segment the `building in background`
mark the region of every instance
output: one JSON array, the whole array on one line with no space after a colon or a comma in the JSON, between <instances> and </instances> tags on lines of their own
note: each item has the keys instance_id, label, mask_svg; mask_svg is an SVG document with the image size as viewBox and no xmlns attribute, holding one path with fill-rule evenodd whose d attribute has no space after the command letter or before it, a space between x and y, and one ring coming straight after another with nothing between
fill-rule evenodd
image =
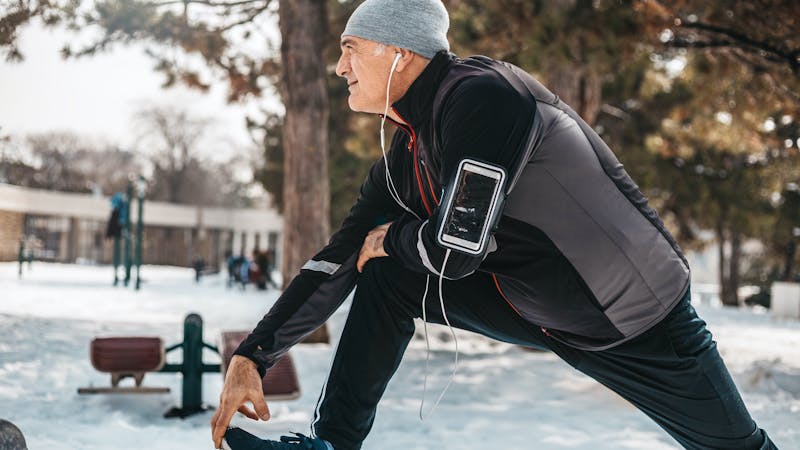
<instances>
[{"instance_id":1,"label":"building in background","mask_svg":"<svg viewBox=\"0 0 800 450\"><path fill-rule=\"evenodd\" d=\"M111 264L113 260L113 239L105 239L106 229L111 213L111 203L109 197L32 189L0 183L0 261L17 261L21 240L32 251L35 259L66 263ZM274 256L273 263L279 265L282 230L282 218L274 208L248 209L209 208L150 201L145 200L143 215L143 264L173 265L191 267L194 261L201 259L212 268L224 267L227 253L252 257L255 250L268 252ZM135 199L131 204L131 221L135 228L137 218L137 207Z\"/></svg>"}]
</instances>

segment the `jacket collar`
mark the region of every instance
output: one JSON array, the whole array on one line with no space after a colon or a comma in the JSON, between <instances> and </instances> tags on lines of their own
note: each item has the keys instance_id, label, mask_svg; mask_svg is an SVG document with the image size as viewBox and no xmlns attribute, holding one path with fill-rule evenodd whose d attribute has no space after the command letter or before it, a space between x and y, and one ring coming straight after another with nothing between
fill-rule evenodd
<instances>
[{"instance_id":1,"label":"jacket collar","mask_svg":"<svg viewBox=\"0 0 800 450\"><path fill-rule=\"evenodd\" d=\"M414 128L429 118L432 113L433 101L440 84L446 75L453 62L456 58L454 54L444 50L437 53L422 72L415 80L404 95L392 105L397 113Z\"/></svg>"}]
</instances>

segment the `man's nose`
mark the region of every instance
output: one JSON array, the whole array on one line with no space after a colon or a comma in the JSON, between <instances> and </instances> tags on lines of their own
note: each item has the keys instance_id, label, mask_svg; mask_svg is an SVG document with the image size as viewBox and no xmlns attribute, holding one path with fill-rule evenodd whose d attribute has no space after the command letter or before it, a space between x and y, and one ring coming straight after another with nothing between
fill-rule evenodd
<instances>
[{"instance_id":1,"label":"man's nose","mask_svg":"<svg viewBox=\"0 0 800 450\"><path fill-rule=\"evenodd\" d=\"M349 63L346 58L346 54L342 54L339 59L337 63L336 70L336 75L342 77L349 71Z\"/></svg>"}]
</instances>

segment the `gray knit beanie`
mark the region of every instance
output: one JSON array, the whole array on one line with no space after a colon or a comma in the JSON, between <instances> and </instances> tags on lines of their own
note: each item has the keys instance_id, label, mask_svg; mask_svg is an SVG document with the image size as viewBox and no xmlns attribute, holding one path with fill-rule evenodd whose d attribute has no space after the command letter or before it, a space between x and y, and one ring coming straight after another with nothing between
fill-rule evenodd
<instances>
[{"instance_id":1,"label":"gray knit beanie","mask_svg":"<svg viewBox=\"0 0 800 450\"><path fill-rule=\"evenodd\" d=\"M407 49L430 60L438 51L450 49L446 36L449 26L449 16L441 0L365 0L350 16L342 36L349 35Z\"/></svg>"}]
</instances>

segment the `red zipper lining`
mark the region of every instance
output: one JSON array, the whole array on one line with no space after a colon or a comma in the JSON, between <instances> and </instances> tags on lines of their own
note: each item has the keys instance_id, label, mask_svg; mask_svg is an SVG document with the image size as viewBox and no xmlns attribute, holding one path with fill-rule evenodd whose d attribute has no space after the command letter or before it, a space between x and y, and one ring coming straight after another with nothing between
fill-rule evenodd
<instances>
[{"instance_id":1,"label":"red zipper lining","mask_svg":"<svg viewBox=\"0 0 800 450\"><path fill-rule=\"evenodd\" d=\"M438 205L440 203L438 198L437 197L433 188L433 187L428 169L426 164L426 166L424 166L426 174L427 179L430 187L430 191L436 204Z\"/></svg>"},{"instance_id":2,"label":"red zipper lining","mask_svg":"<svg viewBox=\"0 0 800 450\"><path fill-rule=\"evenodd\" d=\"M498 291L510 307L520 316L522 316L518 310L508 299L503 292L499 284L496 274L492 274L496 287Z\"/></svg>"},{"instance_id":3,"label":"red zipper lining","mask_svg":"<svg viewBox=\"0 0 800 450\"><path fill-rule=\"evenodd\" d=\"M496 287L498 291L507 303L519 316L524 318L520 313L518 309L510 302L503 292L499 284L496 274L492 274ZM545 327L540 327L541 330L546 336L551 337L551 334L548 329L544 328Z\"/></svg>"},{"instance_id":4,"label":"red zipper lining","mask_svg":"<svg viewBox=\"0 0 800 450\"><path fill-rule=\"evenodd\" d=\"M413 129L410 125L407 127L389 118L389 120L396 124L410 135L409 148L407 148L410 152L413 147L414 170L418 185L419 190L423 204L429 216L431 215L433 211L425 195L422 179L419 168L419 161L417 141L416 135ZM429 183L431 195L438 206L438 199L433 191L432 183L426 166L426 174ZM407 123L407 121L392 106L392 111L402 120Z\"/></svg>"}]
</instances>

